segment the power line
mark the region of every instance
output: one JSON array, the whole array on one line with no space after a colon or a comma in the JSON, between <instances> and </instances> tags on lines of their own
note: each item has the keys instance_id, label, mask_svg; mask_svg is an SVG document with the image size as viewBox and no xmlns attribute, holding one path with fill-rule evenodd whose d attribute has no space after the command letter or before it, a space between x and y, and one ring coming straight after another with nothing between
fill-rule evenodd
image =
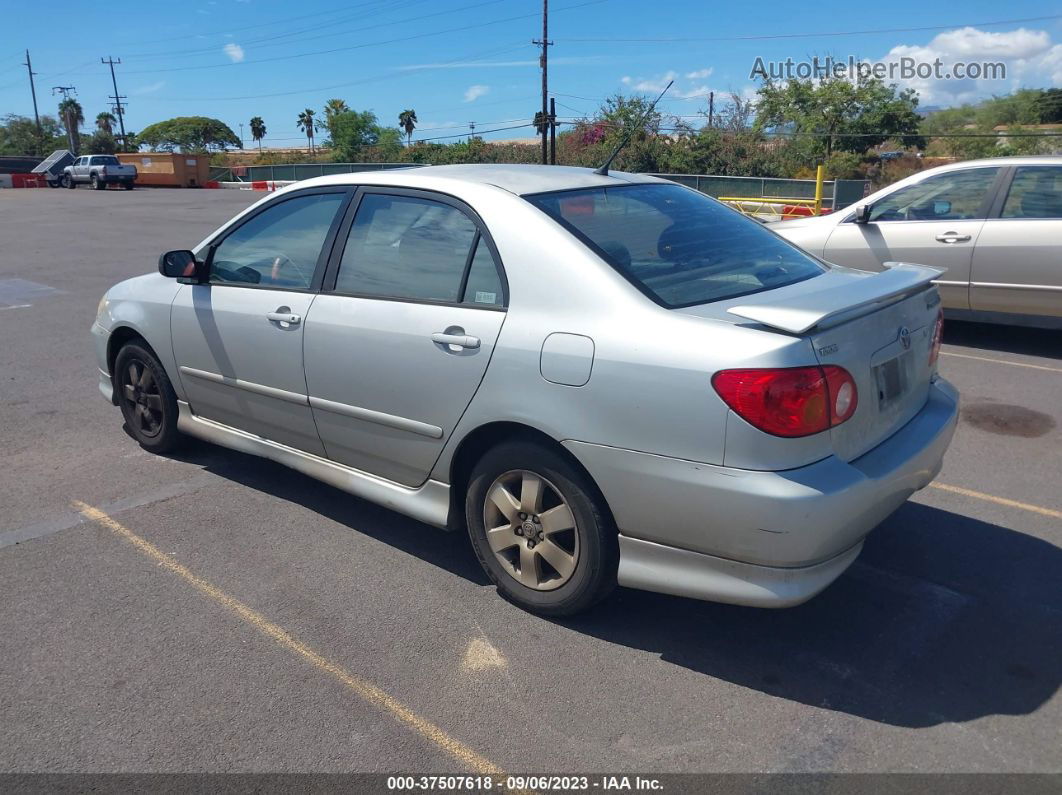
<instances>
[{"instance_id":1,"label":"power line","mask_svg":"<svg viewBox=\"0 0 1062 795\"><path fill-rule=\"evenodd\" d=\"M209 97L169 98L169 101L206 102L234 101L269 98L285 96L302 95L313 92L324 91L364 84L398 77L406 75L414 75L430 66L422 69L411 69L394 71L381 75L376 75L342 83L308 88L303 87L295 90L256 95L251 95L231 97ZM519 47L509 47L490 51L477 55L465 55L452 61L471 60L481 58L487 58L525 48L527 44L520 44Z\"/></svg>"},{"instance_id":2,"label":"power line","mask_svg":"<svg viewBox=\"0 0 1062 795\"><path fill-rule=\"evenodd\" d=\"M518 20L537 17L537 14L524 14L440 30L400 37L392 39L358 44L325 50L318 50L282 56L232 63L144 70L127 71L126 74L170 73L184 71L226 68L324 55L398 43L471 30ZM588 0L582 2L555 10L565 11L605 2L608 0Z\"/></svg>"},{"instance_id":3,"label":"power line","mask_svg":"<svg viewBox=\"0 0 1062 795\"><path fill-rule=\"evenodd\" d=\"M844 31L773 34L734 36L692 37L623 38L611 37L597 37L565 38L564 41L579 42L638 43L747 41L848 36L888 33L905 33L955 29L965 27L983 27L1054 20L1062 18L1062 14L983 22L929 26L886 28Z\"/></svg>"}]
</instances>

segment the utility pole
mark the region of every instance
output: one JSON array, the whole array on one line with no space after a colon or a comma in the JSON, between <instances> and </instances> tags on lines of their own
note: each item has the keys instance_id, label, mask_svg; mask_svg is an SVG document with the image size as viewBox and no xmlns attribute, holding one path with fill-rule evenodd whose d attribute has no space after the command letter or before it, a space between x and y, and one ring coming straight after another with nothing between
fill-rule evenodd
<instances>
[{"instance_id":1,"label":"utility pole","mask_svg":"<svg viewBox=\"0 0 1062 795\"><path fill-rule=\"evenodd\" d=\"M542 73L542 92L541 117L543 124L541 134L541 164L547 164L548 131L548 89L547 48L552 45L548 38L548 0L543 0L543 31L541 40L532 40L532 44L541 45L542 51L540 58L540 62Z\"/></svg>"},{"instance_id":2,"label":"utility pole","mask_svg":"<svg viewBox=\"0 0 1062 795\"><path fill-rule=\"evenodd\" d=\"M79 147L75 137L77 133L77 123L76 119L72 118L70 112L65 112L64 124L67 130L69 149L75 155L77 155ZM53 96L57 91L62 94L64 101L70 98L71 93L76 94L76 88L73 86L56 86L52 88Z\"/></svg>"},{"instance_id":3,"label":"utility pole","mask_svg":"<svg viewBox=\"0 0 1062 795\"><path fill-rule=\"evenodd\" d=\"M240 122L239 124L240 130L240 147L241 151L244 151L244 123Z\"/></svg>"},{"instance_id":4,"label":"utility pole","mask_svg":"<svg viewBox=\"0 0 1062 795\"><path fill-rule=\"evenodd\" d=\"M31 89L31 93L33 101L34 112L37 134L35 150L34 154L38 155L42 155L41 146L43 135L39 117L35 91L35 87L33 78L35 74L32 69L29 51L27 48L25 66L27 67Z\"/></svg>"},{"instance_id":5,"label":"utility pole","mask_svg":"<svg viewBox=\"0 0 1062 795\"><path fill-rule=\"evenodd\" d=\"M709 92L709 93L709 104L708 123L708 127L714 127L714 91Z\"/></svg>"},{"instance_id":6,"label":"utility pole","mask_svg":"<svg viewBox=\"0 0 1062 795\"><path fill-rule=\"evenodd\" d=\"M109 65L112 78L112 84L114 91L114 95L110 97L114 102L114 106L118 116L121 137L123 148L127 145L124 123L123 105L122 100L128 97L119 95L116 83L114 68L114 64L121 64L120 57L117 61L109 56L105 61L101 56L101 63Z\"/></svg>"},{"instance_id":7,"label":"utility pole","mask_svg":"<svg viewBox=\"0 0 1062 795\"><path fill-rule=\"evenodd\" d=\"M556 121L555 98L550 97L550 113L549 117L550 139L550 165L556 165Z\"/></svg>"},{"instance_id":8,"label":"utility pole","mask_svg":"<svg viewBox=\"0 0 1062 795\"><path fill-rule=\"evenodd\" d=\"M468 141L471 143L474 137L475 123L474 121L469 122L470 134Z\"/></svg>"}]
</instances>

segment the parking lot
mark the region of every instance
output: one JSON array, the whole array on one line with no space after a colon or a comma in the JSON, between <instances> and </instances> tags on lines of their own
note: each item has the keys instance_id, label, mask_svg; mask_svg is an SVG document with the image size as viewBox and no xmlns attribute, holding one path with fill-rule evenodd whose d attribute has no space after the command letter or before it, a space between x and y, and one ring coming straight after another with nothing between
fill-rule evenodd
<instances>
[{"instance_id":1,"label":"parking lot","mask_svg":"<svg viewBox=\"0 0 1062 795\"><path fill-rule=\"evenodd\" d=\"M0 603L0 771L359 771L561 773L584 772L1062 772L1062 333L959 323L947 325L940 369L963 392L963 417L939 479L874 531L857 563L823 594L799 608L770 612L619 589L608 602L575 619L549 620L527 614L495 596L463 535L442 533L266 461L196 442L165 459L144 453L123 431L120 412L100 398L89 332L99 298L113 282L154 269L160 251L191 246L262 193L143 189L125 191L0 190Z\"/></svg>"}]
</instances>

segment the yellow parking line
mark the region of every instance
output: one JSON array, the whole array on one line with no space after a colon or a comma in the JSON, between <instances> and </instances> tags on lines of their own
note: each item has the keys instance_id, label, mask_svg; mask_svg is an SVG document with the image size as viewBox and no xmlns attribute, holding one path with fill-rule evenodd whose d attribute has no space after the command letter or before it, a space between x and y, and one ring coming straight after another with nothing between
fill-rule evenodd
<instances>
[{"instance_id":1,"label":"yellow parking line","mask_svg":"<svg viewBox=\"0 0 1062 795\"><path fill-rule=\"evenodd\" d=\"M1026 363L972 355L955 353L947 351L940 351L942 355L1001 364L1062 373L1062 368L1051 367Z\"/></svg>"},{"instance_id":2,"label":"yellow parking line","mask_svg":"<svg viewBox=\"0 0 1062 795\"><path fill-rule=\"evenodd\" d=\"M82 516L112 531L161 566L179 577L211 599L227 608L274 642L306 660L322 672L330 675L363 700L389 714L447 753L476 774L502 777L506 775L500 767L450 735L427 719L420 716L374 684L349 672L291 636L282 628L172 559L158 548L121 524L99 509L75 500L73 504Z\"/></svg>"},{"instance_id":3,"label":"yellow parking line","mask_svg":"<svg viewBox=\"0 0 1062 795\"><path fill-rule=\"evenodd\" d=\"M1062 519L1062 511L1059 511L988 494L960 487L933 482L929 485L933 488L1009 507L1016 508L1053 518Z\"/></svg>"}]
</instances>

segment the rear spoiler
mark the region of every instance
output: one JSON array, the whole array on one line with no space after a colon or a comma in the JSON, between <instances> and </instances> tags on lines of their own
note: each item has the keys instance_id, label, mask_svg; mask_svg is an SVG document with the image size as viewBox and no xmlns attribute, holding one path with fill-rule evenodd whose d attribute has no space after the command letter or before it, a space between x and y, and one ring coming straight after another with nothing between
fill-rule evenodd
<instances>
[{"instance_id":1,"label":"rear spoiler","mask_svg":"<svg viewBox=\"0 0 1062 795\"><path fill-rule=\"evenodd\" d=\"M754 295L749 303L729 308L729 313L790 333L802 334L813 328L832 325L843 317L859 314L859 310L890 301L900 295L917 291L939 277L945 269L907 263L885 262L885 271L872 273L861 278L780 301L768 292L759 300Z\"/></svg>"}]
</instances>

